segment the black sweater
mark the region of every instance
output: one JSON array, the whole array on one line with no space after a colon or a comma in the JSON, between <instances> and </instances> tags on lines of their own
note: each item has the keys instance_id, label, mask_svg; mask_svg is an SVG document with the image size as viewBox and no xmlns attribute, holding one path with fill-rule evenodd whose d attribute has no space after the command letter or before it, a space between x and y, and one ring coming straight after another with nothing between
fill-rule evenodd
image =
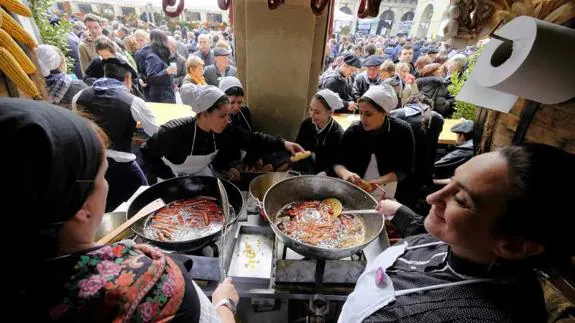
<instances>
[{"instance_id":1,"label":"black sweater","mask_svg":"<svg viewBox=\"0 0 575 323\"><path fill-rule=\"evenodd\" d=\"M318 134L315 126L312 122L311 118L307 118L302 122L296 141L299 144L306 150L313 152L315 156L314 161L310 158L300 161L311 164L307 171L314 174L324 171L331 176L335 175L333 169L337 156L337 152L343 133L343 128L332 118L320 134Z\"/></svg>"},{"instance_id":2,"label":"black sweater","mask_svg":"<svg viewBox=\"0 0 575 323\"><path fill-rule=\"evenodd\" d=\"M244 131L232 125L228 126L221 134L214 134L210 132L206 132L197 127L195 143L192 151L192 144L194 140L194 131L196 119L190 117L170 121L161 127L142 147L142 153L144 161L149 166L152 173L164 180L175 176L169 167L162 160L162 156L175 164L182 164L190 154L197 155L205 155L213 153L217 147L218 153L212 164L215 170L222 171L228 170L240 148L247 148L251 146L264 147L273 150L283 148L283 139L256 132L252 133Z\"/></svg>"},{"instance_id":3,"label":"black sweater","mask_svg":"<svg viewBox=\"0 0 575 323\"><path fill-rule=\"evenodd\" d=\"M354 123L347 129L343 135L339 149L337 163L345 166L348 170L357 174L363 178L367 169L372 154L375 154L377 160L379 173L382 176L390 172L394 172L400 180L412 174L413 168L415 149L414 135L409 125L403 121L387 116L383 126L379 129L371 131L365 131L360 123Z\"/></svg>"}]
</instances>

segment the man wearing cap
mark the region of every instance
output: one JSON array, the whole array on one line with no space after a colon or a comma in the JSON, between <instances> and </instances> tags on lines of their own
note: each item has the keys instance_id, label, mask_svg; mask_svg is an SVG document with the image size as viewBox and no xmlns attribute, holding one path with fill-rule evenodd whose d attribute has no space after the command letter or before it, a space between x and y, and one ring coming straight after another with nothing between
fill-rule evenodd
<instances>
[{"instance_id":1,"label":"man wearing cap","mask_svg":"<svg viewBox=\"0 0 575 323\"><path fill-rule=\"evenodd\" d=\"M205 80L208 85L219 86L219 78L227 76L236 76L237 72L236 68L230 64L230 57L231 52L228 48L217 47L213 50L215 58L213 65L206 66L204 72L204 76Z\"/></svg>"},{"instance_id":2,"label":"man wearing cap","mask_svg":"<svg viewBox=\"0 0 575 323\"><path fill-rule=\"evenodd\" d=\"M474 147L473 140L474 122L470 120L465 120L451 127L451 132L457 133L456 149L447 154L435 163L434 168L434 184L448 184L450 179L454 174L456 168L463 164L474 156Z\"/></svg>"},{"instance_id":3,"label":"man wearing cap","mask_svg":"<svg viewBox=\"0 0 575 323\"><path fill-rule=\"evenodd\" d=\"M357 101L368 89L372 85L378 85L382 83L379 72L380 65L382 65L384 61L383 57L375 55L371 55L365 59L362 65L367 68L365 71L357 75L355 78L352 94L354 101Z\"/></svg>"},{"instance_id":4,"label":"man wearing cap","mask_svg":"<svg viewBox=\"0 0 575 323\"><path fill-rule=\"evenodd\" d=\"M117 58L109 58L103 61L104 77L96 80L92 86L81 91L72 99L72 108L81 110L93 116L100 127L104 129L110 140L110 146L106 153L109 166L105 177L109 184L109 191L107 199L106 211L114 210L119 204L128 199L141 185L147 185L147 181L140 167L136 162L136 157L132 152L132 138L138 121L140 122L146 134L152 136L158 129L156 118L153 112L142 99L131 94L129 90L132 86L132 81L137 75L136 71L124 60Z\"/></svg>"},{"instance_id":5,"label":"man wearing cap","mask_svg":"<svg viewBox=\"0 0 575 323\"><path fill-rule=\"evenodd\" d=\"M312 152L311 156L305 159L299 161L294 165L294 169L306 173L324 175L335 176L333 168L336 162L338 148L343 134L343 129L332 117L334 111L341 108L344 104L336 93L328 89L323 89L313 96L310 105L310 117L306 118L301 124L297 137L296 142L302 146L306 151Z\"/></svg>"},{"instance_id":6,"label":"man wearing cap","mask_svg":"<svg viewBox=\"0 0 575 323\"><path fill-rule=\"evenodd\" d=\"M338 152L338 162L334 167L335 171L340 178L366 188L374 189L376 184L383 186L386 192L386 197L394 197L396 189L404 189L398 183L404 179L412 176L415 153L415 145L414 136L410 126L406 122L390 116L390 112L397 104L397 97L393 89L386 84L371 86L359 100L359 106L361 122L353 124L344 132ZM374 192L378 199L382 192Z\"/></svg>"},{"instance_id":7,"label":"man wearing cap","mask_svg":"<svg viewBox=\"0 0 575 323\"><path fill-rule=\"evenodd\" d=\"M357 71L357 69L361 67L360 60L357 56L350 54L345 55L342 63L336 69L336 70L322 78L320 85L320 89L329 89L338 94L340 98L344 101L344 108L336 111L337 112L353 112L356 108L356 104L352 94L353 90L353 76Z\"/></svg>"}]
</instances>

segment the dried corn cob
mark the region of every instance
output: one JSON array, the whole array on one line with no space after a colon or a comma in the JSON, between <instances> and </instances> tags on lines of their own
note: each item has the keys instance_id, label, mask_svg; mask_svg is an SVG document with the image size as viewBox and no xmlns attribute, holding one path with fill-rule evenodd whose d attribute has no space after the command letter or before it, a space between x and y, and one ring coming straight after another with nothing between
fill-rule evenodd
<instances>
[{"instance_id":1,"label":"dried corn cob","mask_svg":"<svg viewBox=\"0 0 575 323\"><path fill-rule=\"evenodd\" d=\"M9 51L4 48L0 47L0 69L18 88L31 97L34 98L40 97L40 94L36 86L20 66L16 60Z\"/></svg>"},{"instance_id":2,"label":"dried corn cob","mask_svg":"<svg viewBox=\"0 0 575 323\"><path fill-rule=\"evenodd\" d=\"M3 22L1 28L3 29L10 35L15 39L21 42L27 46L27 47L32 48L36 47L37 45L35 41L23 28L20 24L5 11L0 7L0 14L1 12Z\"/></svg>"},{"instance_id":3,"label":"dried corn cob","mask_svg":"<svg viewBox=\"0 0 575 323\"><path fill-rule=\"evenodd\" d=\"M28 17L32 17L32 13L30 9L19 1L20 0L0 0L0 4L4 7L9 11L18 15Z\"/></svg>"},{"instance_id":4,"label":"dried corn cob","mask_svg":"<svg viewBox=\"0 0 575 323\"><path fill-rule=\"evenodd\" d=\"M19 63L22 68L27 74L31 74L36 71L36 67L30 59L24 52L20 47L10 36L7 32L0 28L0 47L2 47L9 51L12 55Z\"/></svg>"}]
</instances>

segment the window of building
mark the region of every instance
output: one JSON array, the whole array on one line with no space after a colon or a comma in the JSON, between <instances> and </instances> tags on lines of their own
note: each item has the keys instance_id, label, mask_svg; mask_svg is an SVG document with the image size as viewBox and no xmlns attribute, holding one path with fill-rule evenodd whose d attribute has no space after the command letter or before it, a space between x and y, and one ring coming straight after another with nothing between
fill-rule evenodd
<instances>
[{"instance_id":1,"label":"window of building","mask_svg":"<svg viewBox=\"0 0 575 323\"><path fill-rule=\"evenodd\" d=\"M131 7L122 7L121 10L122 10L122 14L125 16L135 15L135 8Z\"/></svg>"},{"instance_id":2,"label":"window of building","mask_svg":"<svg viewBox=\"0 0 575 323\"><path fill-rule=\"evenodd\" d=\"M214 22L221 23L222 21L222 16L221 14L209 13L207 15L207 20L210 22Z\"/></svg>"},{"instance_id":3,"label":"window of building","mask_svg":"<svg viewBox=\"0 0 575 323\"><path fill-rule=\"evenodd\" d=\"M93 12L92 8L90 4L78 4L78 10L83 13L91 13Z\"/></svg>"},{"instance_id":4,"label":"window of building","mask_svg":"<svg viewBox=\"0 0 575 323\"><path fill-rule=\"evenodd\" d=\"M188 19L192 21L201 21L201 14L198 12L188 12Z\"/></svg>"}]
</instances>

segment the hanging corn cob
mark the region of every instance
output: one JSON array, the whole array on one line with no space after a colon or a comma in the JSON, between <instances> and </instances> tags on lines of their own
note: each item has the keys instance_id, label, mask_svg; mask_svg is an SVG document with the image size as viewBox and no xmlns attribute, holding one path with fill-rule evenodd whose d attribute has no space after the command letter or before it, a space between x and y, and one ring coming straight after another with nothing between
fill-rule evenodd
<instances>
[{"instance_id":1,"label":"hanging corn cob","mask_svg":"<svg viewBox=\"0 0 575 323\"><path fill-rule=\"evenodd\" d=\"M2 24L1 28L5 30L10 36L24 44L29 48L35 48L37 45L35 41L23 28L20 24L5 11L0 7L0 12L2 16Z\"/></svg>"},{"instance_id":2,"label":"hanging corn cob","mask_svg":"<svg viewBox=\"0 0 575 323\"><path fill-rule=\"evenodd\" d=\"M41 96L36 86L28 76L22 69L16 60L9 51L4 48L0 47L0 70L21 90L32 98L37 98Z\"/></svg>"},{"instance_id":3,"label":"hanging corn cob","mask_svg":"<svg viewBox=\"0 0 575 323\"><path fill-rule=\"evenodd\" d=\"M28 17L32 17L32 13L30 9L19 1L20 0L0 0L0 5L7 9L8 11L18 15Z\"/></svg>"},{"instance_id":4,"label":"hanging corn cob","mask_svg":"<svg viewBox=\"0 0 575 323\"><path fill-rule=\"evenodd\" d=\"M28 74L32 74L36 71L36 67L30 59L24 52L20 47L10 36L7 32L0 28L0 47L4 48L4 49L8 50L17 61L22 69Z\"/></svg>"}]
</instances>

